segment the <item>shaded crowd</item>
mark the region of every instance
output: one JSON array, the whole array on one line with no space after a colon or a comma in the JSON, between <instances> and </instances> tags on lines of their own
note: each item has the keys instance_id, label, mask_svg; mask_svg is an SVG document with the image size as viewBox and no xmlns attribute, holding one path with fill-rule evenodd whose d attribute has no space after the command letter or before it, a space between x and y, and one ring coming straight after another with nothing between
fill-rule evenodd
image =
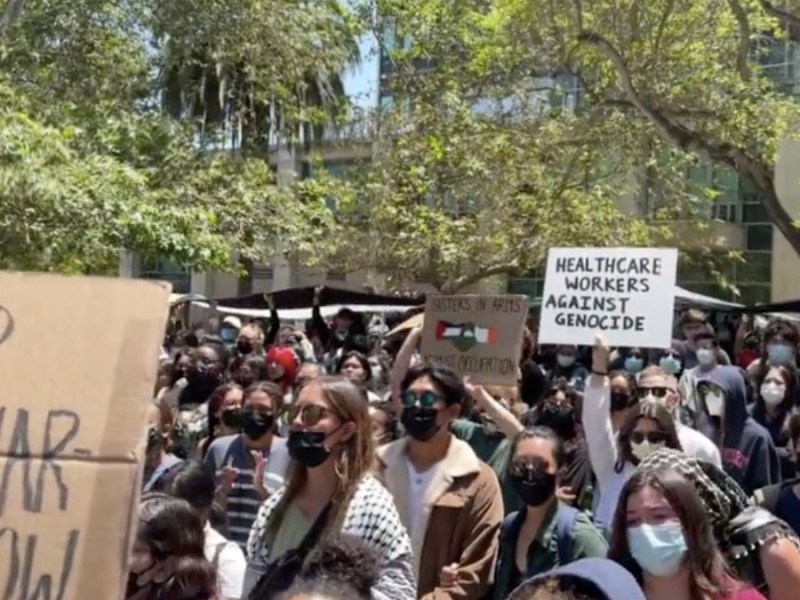
<instances>
[{"instance_id":1,"label":"shaded crowd","mask_svg":"<svg viewBox=\"0 0 800 600\"><path fill-rule=\"evenodd\" d=\"M214 320L169 336L149 417L148 440L137 536L131 559L127 597L139 600L283 599L288 600L602 600L791 600L800 588L800 424L797 365L800 334L795 323L778 319L758 323L746 318L713 326L705 314L692 310L679 316L674 344L665 349L610 348L599 335L593 347L539 347L526 329L516 386L481 386L419 356L420 328L387 337L388 325L343 309L327 324L315 303L313 319L301 329L282 324L274 306L271 321Z\"/></svg>"}]
</instances>

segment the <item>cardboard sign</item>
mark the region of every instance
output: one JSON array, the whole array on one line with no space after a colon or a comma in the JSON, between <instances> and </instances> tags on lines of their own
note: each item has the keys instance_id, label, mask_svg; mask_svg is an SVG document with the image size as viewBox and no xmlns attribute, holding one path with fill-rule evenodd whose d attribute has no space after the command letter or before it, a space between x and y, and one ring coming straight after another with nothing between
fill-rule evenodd
<instances>
[{"instance_id":1,"label":"cardboard sign","mask_svg":"<svg viewBox=\"0 0 800 600\"><path fill-rule=\"evenodd\" d=\"M671 344L677 262L677 249L649 248L554 248L549 251L538 338L539 344L593 345L596 334L601 333L610 346L666 348Z\"/></svg>"},{"instance_id":2,"label":"cardboard sign","mask_svg":"<svg viewBox=\"0 0 800 600\"><path fill-rule=\"evenodd\" d=\"M528 310L527 299L522 295L480 296L476 295L458 296L429 296L426 302L421 343L421 352L426 359L443 363L463 375L470 375L472 382L489 385L516 385L524 325Z\"/></svg>"},{"instance_id":3,"label":"cardboard sign","mask_svg":"<svg viewBox=\"0 0 800 600\"><path fill-rule=\"evenodd\" d=\"M0 588L3 598L32 598L56 600L117 599L122 593L137 506L146 409L153 392L159 349L167 317L169 288L164 284L135 280L66 277L0 272L0 379L4 396L0 409L0 556Z\"/></svg>"}]
</instances>

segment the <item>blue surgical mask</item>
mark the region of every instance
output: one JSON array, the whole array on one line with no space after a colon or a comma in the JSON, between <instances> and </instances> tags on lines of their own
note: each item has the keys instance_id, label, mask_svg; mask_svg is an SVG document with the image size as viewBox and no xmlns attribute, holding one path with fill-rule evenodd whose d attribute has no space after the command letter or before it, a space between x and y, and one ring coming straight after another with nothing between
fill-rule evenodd
<instances>
[{"instance_id":1,"label":"blue surgical mask","mask_svg":"<svg viewBox=\"0 0 800 600\"><path fill-rule=\"evenodd\" d=\"M770 364L777 365L785 365L790 364L793 360L793 350L791 347L784 344L776 343L770 343L767 347L768 360Z\"/></svg>"},{"instance_id":2,"label":"blue surgical mask","mask_svg":"<svg viewBox=\"0 0 800 600\"><path fill-rule=\"evenodd\" d=\"M677 375L681 370L682 364L680 360L672 355L668 355L661 358L659 364L661 368L665 370L668 374Z\"/></svg>"},{"instance_id":3,"label":"blue surgical mask","mask_svg":"<svg viewBox=\"0 0 800 600\"><path fill-rule=\"evenodd\" d=\"M633 374L637 373L641 371L643 367L643 359L638 357L627 357L624 362L624 369L628 372Z\"/></svg>"},{"instance_id":4,"label":"blue surgical mask","mask_svg":"<svg viewBox=\"0 0 800 600\"><path fill-rule=\"evenodd\" d=\"M630 554L643 570L648 574L659 577L671 576L678 572L687 552L687 546L681 524L677 519L658 524L644 524L627 529L627 538Z\"/></svg>"}]
</instances>

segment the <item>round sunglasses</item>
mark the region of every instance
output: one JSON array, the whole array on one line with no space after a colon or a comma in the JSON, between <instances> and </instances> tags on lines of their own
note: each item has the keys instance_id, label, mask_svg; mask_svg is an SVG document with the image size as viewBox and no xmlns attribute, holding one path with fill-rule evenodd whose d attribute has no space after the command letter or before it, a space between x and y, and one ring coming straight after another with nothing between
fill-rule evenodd
<instances>
[{"instance_id":1,"label":"round sunglasses","mask_svg":"<svg viewBox=\"0 0 800 600\"><path fill-rule=\"evenodd\" d=\"M287 410L287 422L290 424L294 422L299 415L300 421L304 427L312 427L318 424L326 415L331 414L331 411L324 407L314 404L307 404L302 406L294 405L290 405Z\"/></svg>"},{"instance_id":2,"label":"round sunglasses","mask_svg":"<svg viewBox=\"0 0 800 600\"><path fill-rule=\"evenodd\" d=\"M667 440L667 434L659 431L633 431L630 435L631 442L637 444L641 444L647 441L652 444L656 444L665 443Z\"/></svg>"},{"instance_id":3,"label":"round sunglasses","mask_svg":"<svg viewBox=\"0 0 800 600\"><path fill-rule=\"evenodd\" d=\"M424 408L430 408L441 398L434 392L430 391L426 391L419 393L407 390L402 393L401 398L402 405L405 407L411 407L418 404Z\"/></svg>"}]
</instances>

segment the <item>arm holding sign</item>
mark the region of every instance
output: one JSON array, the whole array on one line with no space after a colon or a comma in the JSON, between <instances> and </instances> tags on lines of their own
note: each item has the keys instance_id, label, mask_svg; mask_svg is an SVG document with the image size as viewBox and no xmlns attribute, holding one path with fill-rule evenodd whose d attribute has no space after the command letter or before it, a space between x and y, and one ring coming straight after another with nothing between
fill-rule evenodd
<instances>
[{"instance_id":1,"label":"arm holding sign","mask_svg":"<svg viewBox=\"0 0 800 600\"><path fill-rule=\"evenodd\" d=\"M519 432L523 430L523 426L514 414L491 396L483 386L471 384L468 379L465 382L465 387L477 404L486 411L503 434L510 439L514 438Z\"/></svg>"},{"instance_id":2,"label":"arm holding sign","mask_svg":"<svg viewBox=\"0 0 800 600\"><path fill-rule=\"evenodd\" d=\"M399 410L402 409L401 397L402 389L401 390L402 383L410 367L412 357L420 341L422 333L422 327L414 327L407 336L395 359L391 374L391 392L392 402L395 408Z\"/></svg>"},{"instance_id":3,"label":"arm holding sign","mask_svg":"<svg viewBox=\"0 0 800 600\"><path fill-rule=\"evenodd\" d=\"M592 357L592 373L585 389L582 414L582 423L590 461L593 470L600 483L613 475L617 457L616 436L613 429L611 418L611 400L610 381L607 374L609 359L609 350L601 336L597 336Z\"/></svg>"}]
</instances>

